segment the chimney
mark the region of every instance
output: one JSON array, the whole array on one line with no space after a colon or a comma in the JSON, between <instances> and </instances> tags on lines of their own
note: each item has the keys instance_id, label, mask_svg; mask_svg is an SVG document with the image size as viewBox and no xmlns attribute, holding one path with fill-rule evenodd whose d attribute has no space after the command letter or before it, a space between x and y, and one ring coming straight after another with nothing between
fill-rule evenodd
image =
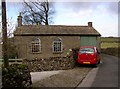
<instances>
[{"instance_id":1,"label":"chimney","mask_svg":"<svg viewBox=\"0 0 120 89\"><path fill-rule=\"evenodd\" d=\"M88 22L88 26L91 27L92 27L92 22Z\"/></svg>"},{"instance_id":2,"label":"chimney","mask_svg":"<svg viewBox=\"0 0 120 89\"><path fill-rule=\"evenodd\" d=\"M18 20L18 27L22 26L22 17L20 12L17 20Z\"/></svg>"}]
</instances>

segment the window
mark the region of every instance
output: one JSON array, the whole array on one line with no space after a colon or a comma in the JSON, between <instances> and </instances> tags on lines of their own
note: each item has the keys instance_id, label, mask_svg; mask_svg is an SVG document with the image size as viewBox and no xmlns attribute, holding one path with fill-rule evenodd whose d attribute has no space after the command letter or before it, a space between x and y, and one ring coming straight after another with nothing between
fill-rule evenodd
<instances>
[{"instance_id":1,"label":"window","mask_svg":"<svg viewBox=\"0 0 120 89\"><path fill-rule=\"evenodd\" d=\"M85 53L92 54L94 53L94 49L92 48L82 48L80 51L81 54Z\"/></svg>"},{"instance_id":2,"label":"window","mask_svg":"<svg viewBox=\"0 0 120 89\"><path fill-rule=\"evenodd\" d=\"M53 45L53 52L62 52L62 42L60 38L56 38L55 40L54 38Z\"/></svg>"},{"instance_id":3,"label":"window","mask_svg":"<svg viewBox=\"0 0 120 89\"><path fill-rule=\"evenodd\" d=\"M41 51L41 42L39 38L34 38L32 41L32 53L40 53Z\"/></svg>"}]
</instances>

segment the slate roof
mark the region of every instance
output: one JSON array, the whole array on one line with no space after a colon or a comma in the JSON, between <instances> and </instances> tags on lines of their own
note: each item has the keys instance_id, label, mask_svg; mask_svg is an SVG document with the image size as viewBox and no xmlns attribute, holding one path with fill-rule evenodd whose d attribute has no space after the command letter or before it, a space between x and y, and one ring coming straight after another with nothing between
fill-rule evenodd
<instances>
[{"instance_id":1,"label":"slate roof","mask_svg":"<svg viewBox=\"0 0 120 89\"><path fill-rule=\"evenodd\" d=\"M14 35L19 36L27 36L36 35L34 36L39 35L74 35L72 36L76 35L74 36L79 35L89 35L100 36L100 33L93 28L94 27L86 26L72 26L58 25L47 25L49 26L43 25L22 25L24 26L17 27L16 32L15 30Z\"/></svg>"}]
</instances>

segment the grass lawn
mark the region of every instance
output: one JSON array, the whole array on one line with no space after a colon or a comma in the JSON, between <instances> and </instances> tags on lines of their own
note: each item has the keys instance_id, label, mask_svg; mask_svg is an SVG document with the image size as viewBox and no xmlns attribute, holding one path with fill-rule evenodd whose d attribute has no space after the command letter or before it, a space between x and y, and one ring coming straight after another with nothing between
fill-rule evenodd
<instances>
[{"instance_id":1,"label":"grass lawn","mask_svg":"<svg viewBox=\"0 0 120 89\"><path fill-rule=\"evenodd\" d=\"M120 42L120 37L101 37L101 42L107 42L105 43L111 42L109 43L113 42L117 42L116 43Z\"/></svg>"},{"instance_id":2,"label":"grass lawn","mask_svg":"<svg viewBox=\"0 0 120 89\"><path fill-rule=\"evenodd\" d=\"M118 48L118 45L120 45L120 43L108 43L105 42L101 43L101 48Z\"/></svg>"}]
</instances>

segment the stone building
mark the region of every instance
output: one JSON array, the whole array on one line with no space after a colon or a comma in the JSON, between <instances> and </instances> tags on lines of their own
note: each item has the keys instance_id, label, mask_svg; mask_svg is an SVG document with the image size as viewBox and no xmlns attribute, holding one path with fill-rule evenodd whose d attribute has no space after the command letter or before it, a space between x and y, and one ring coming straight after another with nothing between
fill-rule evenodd
<instances>
[{"instance_id":1,"label":"stone building","mask_svg":"<svg viewBox=\"0 0 120 89\"><path fill-rule=\"evenodd\" d=\"M16 46L16 47L18 51L18 56L19 58L28 59L43 58L53 57L62 56L62 57L67 55L66 54L69 50L70 49L74 48L78 48L81 46L86 46L84 45L91 46L97 46L99 50L100 48L100 33L96 31L92 25L92 22L88 22L88 25L86 26L73 26L55 25L47 25L49 26L43 25L22 25L22 16L18 16L18 27L17 27L15 32L14 33L14 39Z\"/></svg>"}]
</instances>

